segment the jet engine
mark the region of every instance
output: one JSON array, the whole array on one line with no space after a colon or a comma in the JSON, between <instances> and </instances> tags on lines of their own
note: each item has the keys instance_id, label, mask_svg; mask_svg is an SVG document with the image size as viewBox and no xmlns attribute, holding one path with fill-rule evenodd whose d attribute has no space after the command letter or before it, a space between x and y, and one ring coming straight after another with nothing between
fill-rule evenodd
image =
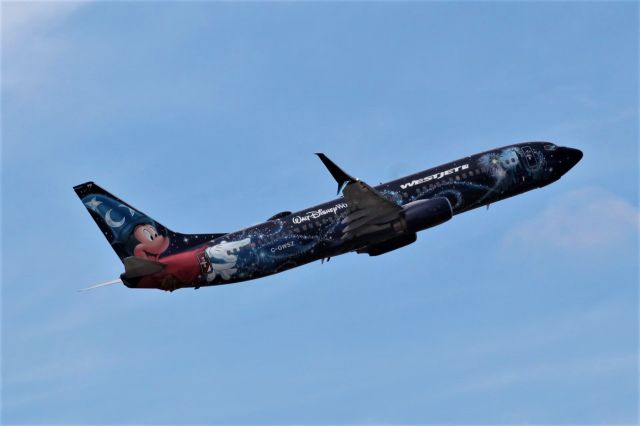
<instances>
[{"instance_id":1,"label":"jet engine","mask_svg":"<svg viewBox=\"0 0 640 426\"><path fill-rule=\"evenodd\" d=\"M403 206L402 218L392 223L390 228L395 233L391 237L387 232L384 237L372 241L367 245L356 250L359 253L366 253L372 256L380 255L397 249L413 243L417 240L416 232L436 226L449 220L452 216L452 208L450 203L447 198L443 197L433 198L434 199L414 201Z\"/></svg>"},{"instance_id":2,"label":"jet engine","mask_svg":"<svg viewBox=\"0 0 640 426\"><path fill-rule=\"evenodd\" d=\"M357 253L360 254L366 253L372 256L376 256L398 249L407 245L411 244L417 240L417 235L414 233L406 233L401 235L379 243L374 244L370 244L364 247L357 250Z\"/></svg>"},{"instance_id":3,"label":"jet engine","mask_svg":"<svg viewBox=\"0 0 640 426\"><path fill-rule=\"evenodd\" d=\"M404 214L404 228L406 232L413 233L439 225L451 219L453 213L451 205L447 198L443 197L438 197L431 199L414 201L403 206Z\"/></svg>"}]
</instances>

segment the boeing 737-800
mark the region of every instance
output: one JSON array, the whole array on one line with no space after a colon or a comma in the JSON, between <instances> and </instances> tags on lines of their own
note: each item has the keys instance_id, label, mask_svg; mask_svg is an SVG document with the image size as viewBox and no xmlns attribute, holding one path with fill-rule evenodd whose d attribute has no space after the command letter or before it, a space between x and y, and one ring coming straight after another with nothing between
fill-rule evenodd
<instances>
[{"instance_id":1,"label":"boeing 737-800","mask_svg":"<svg viewBox=\"0 0 640 426\"><path fill-rule=\"evenodd\" d=\"M153 288L170 291L182 288L229 284L259 278L312 262L352 252L377 256L416 242L418 232L446 222L455 215L502 200L557 181L583 157L581 151L547 142L527 142L490 150L373 187L345 172L323 154L317 154L338 184L338 198L297 212L282 211L264 222L235 232L207 234L182 234L169 229L92 182L77 185L74 189L124 265L124 270L119 279L104 284L122 283L131 288Z\"/></svg>"}]
</instances>

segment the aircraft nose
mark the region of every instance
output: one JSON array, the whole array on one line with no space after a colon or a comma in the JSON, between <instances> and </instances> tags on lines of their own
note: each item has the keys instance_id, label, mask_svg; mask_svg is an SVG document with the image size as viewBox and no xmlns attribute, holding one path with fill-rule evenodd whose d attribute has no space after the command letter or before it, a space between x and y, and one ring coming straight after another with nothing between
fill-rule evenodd
<instances>
[{"instance_id":1,"label":"aircraft nose","mask_svg":"<svg viewBox=\"0 0 640 426\"><path fill-rule=\"evenodd\" d=\"M558 151L558 158L559 166L563 175L572 168L582 159L583 155L582 151L574 148L566 147L561 147Z\"/></svg>"}]
</instances>

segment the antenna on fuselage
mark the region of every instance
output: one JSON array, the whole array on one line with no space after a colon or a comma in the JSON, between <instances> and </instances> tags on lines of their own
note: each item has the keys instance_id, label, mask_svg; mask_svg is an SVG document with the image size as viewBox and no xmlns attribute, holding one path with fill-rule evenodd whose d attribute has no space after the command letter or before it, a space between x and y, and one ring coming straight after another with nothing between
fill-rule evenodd
<instances>
[{"instance_id":1,"label":"antenna on fuselage","mask_svg":"<svg viewBox=\"0 0 640 426\"><path fill-rule=\"evenodd\" d=\"M85 292L93 290L98 288L112 285L117 284L121 284L123 283L121 279L116 279L106 282L102 283L89 287L76 290L79 292Z\"/></svg>"}]
</instances>

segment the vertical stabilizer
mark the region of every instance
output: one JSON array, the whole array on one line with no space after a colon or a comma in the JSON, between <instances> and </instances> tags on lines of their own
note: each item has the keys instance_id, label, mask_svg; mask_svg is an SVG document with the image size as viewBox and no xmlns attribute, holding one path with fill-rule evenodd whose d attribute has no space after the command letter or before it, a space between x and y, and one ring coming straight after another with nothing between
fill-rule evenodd
<instances>
[{"instance_id":1,"label":"vertical stabilizer","mask_svg":"<svg viewBox=\"0 0 640 426\"><path fill-rule=\"evenodd\" d=\"M183 234L172 231L150 217L92 182L86 182L73 188L115 252L122 261L130 256L156 261L161 257L192 247L205 243L226 234L222 233L210 234Z\"/></svg>"}]
</instances>

